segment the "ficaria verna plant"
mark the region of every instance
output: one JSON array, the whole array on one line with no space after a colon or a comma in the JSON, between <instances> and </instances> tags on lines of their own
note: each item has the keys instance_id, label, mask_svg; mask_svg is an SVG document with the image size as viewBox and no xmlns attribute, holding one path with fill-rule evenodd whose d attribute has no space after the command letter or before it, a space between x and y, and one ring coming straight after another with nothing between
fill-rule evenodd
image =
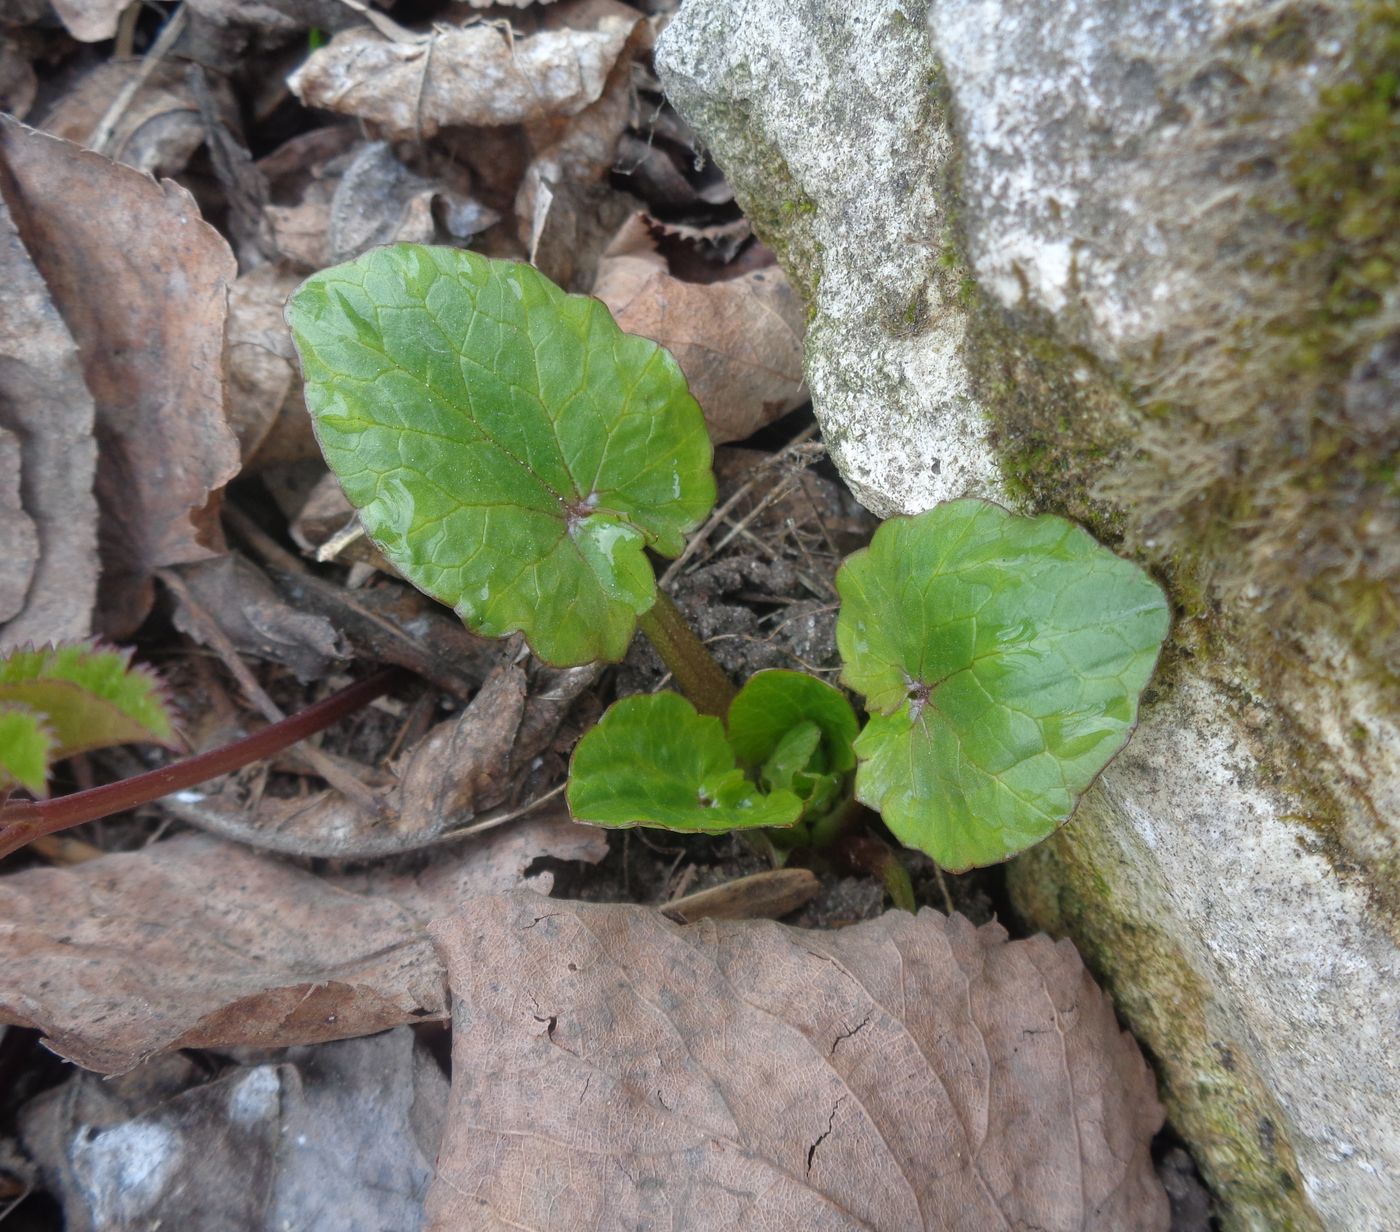
<instances>
[{"instance_id":1,"label":"ficaria verna plant","mask_svg":"<svg viewBox=\"0 0 1400 1232\"><path fill-rule=\"evenodd\" d=\"M622 659L639 625L683 691L621 699L576 746L566 796L576 819L606 826L646 825L703 833L767 828L779 847L828 843L859 802L880 813L893 834L952 871L1002 860L1044 838L1071 815L1079 797L1127 739L1170 621L1163 593L1139 567L1101 547L1082 529L1056 516L1020 517L984 500L962 499L886 523L837 573L842 681L865 702L864 729L845 693L803 672L763 671L736 690L657 585L648 553L673 557L710 510L716 495L704 418L672 356L651 341L622 332L599 300L566 294L529 266L451 249L396 244L312 276L293 296L288 311L318 439L371 537L403 576L455 610L473 631L496 638L519 631L539 658L558 666Z\"/></svg>"}]
</instances>

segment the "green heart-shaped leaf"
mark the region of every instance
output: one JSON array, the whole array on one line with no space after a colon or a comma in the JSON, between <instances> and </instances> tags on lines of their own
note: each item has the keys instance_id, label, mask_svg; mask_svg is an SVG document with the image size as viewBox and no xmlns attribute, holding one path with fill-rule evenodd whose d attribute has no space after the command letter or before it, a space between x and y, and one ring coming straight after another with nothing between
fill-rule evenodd
<instances>
[{"instance_id":1,"label":"green heart-shaped leaf","mask_svg":"<svg viewBox=\"0 0 1400 1232\"><path fill-rule=\"evenodd\" d=\"M857 741L856 798L880 811L894 834L952 871L1001 861L1042 839L1070 816L1079 796L1127 740L1136 719L1139 694L1151 676L1170 619L1161 589L1139 567L1101 547L1084 530L1056 516L1022 518L986 501L959 500L883 524L869 547L848 559L836 576L843 605L836 626L845 683L865 696L872 717Z\"/></svg>"},{"instance_id":2,"label":"green heart-shaped leaf","mask_svg":"<svg viewBox=\"0 0 1400 1232\"><path fill-rule=\"evenodd\" d=\"M373 540L408 580L455 610L475 632L494 637L521 630L538 656L559 666L622 658L634 633L636 617L654 604L656 586L645 548L673 557L713 504L712 450L702 415L671 355L649 340L622 332L599 300L566 294L533 268L454 249L396 244L311 276L293 295L287 313L306 377L306 398L323 451Z\"/></svg>"},{"instance_id":3,"label":"green heart-shaped leaf","mask_svg":"<svg viewBox=\"0 0 1400 1232\"><path fill-rule=\"evenodd\" d=\"M793 793L781 790L765 796L740 770L719 718L700 715L688 701L673 692L628 697L612 705L599 723L578 742L571 761L567 801L576 820L620 828L640 824L690 832L721 833L736 829L793 825L801 814L802 804Z\"/></svg>"},{"instance_id":4,"label":"green heart-shaped leaf","mask_svg":"<svg viewBox=\"0 0 1400 1232\"><path fill-rule=\"evenodd\" d=\"M27 707L42 715L53 742L51 760L94 749L130 742L151 742L169 745L172 740L171 722L158 679L144 670L130 665L128 652L85 644L68 644L32 649L20 649L0 658L0 703Z\"/></svg>"}]
</instances>

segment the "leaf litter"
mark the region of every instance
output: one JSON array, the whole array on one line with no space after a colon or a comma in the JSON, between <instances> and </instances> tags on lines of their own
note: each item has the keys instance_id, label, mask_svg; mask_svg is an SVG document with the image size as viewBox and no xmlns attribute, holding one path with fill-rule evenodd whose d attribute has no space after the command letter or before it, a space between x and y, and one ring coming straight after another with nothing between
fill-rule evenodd
<instances>
[{"instance_id":1,"label":"leaf litter","mask_svg":"<svg viewBox=\"0 0 1400 1232\"><path fill-rule=\"evenodd\" d=\"M567 1192L570 1220L695 1209L694 1227L739 1227L757 1210L779 1227L931 1226L1166 1227L1145 1147L1160 1117L1145 1066L1069 948L935 916L879 915L881 891L868 879L773 868L736 849L576 827L555 802L572 747L611 696L656 688L661 669L640 645L617 671L544 667L513 645L486 644L400 580L362 535L313 443L281 303L307 274L385 242L410 239L527 260L572 290L599 294L625 323L677 353L716 441L741 440L776 419L757 449L719 450L720 506L668 570L666 584L734 674L779 665L833 676L834 565L873 530L790 412L802 406L802 305L650 72L650 46L669 6L571 0L478 14L460 3L418 6L415 27L361 3L192 0L174 13L84 0L32 1L7 14L0 93L49 136L5 120L0 151L0 509L13 546L0 570L0 647L106 631L159 660L195 745L245 731L385 662L423 678L322 743L94 830L0 874L0 1022L83 1066L126 1077L101 1083L80 1072L0 1119L0 1161L60 1200L68 1226L503 1227L532 1201ZM72 768L74 784L151 763L103 752ZM575 896L640 898L665 911L537 898L553 888ZM798 908L833 933L756 923ZM981 881L955 884L957 902L987 918ZM452 1015L452 1102L438 1060Z\"/></svg>"},{"instance_id":2,"label":"leaf litter","mask_svg":"<svg viewBox=\"0 0 1400 1232\"><path fill-rule=\"evenodd\" d=\"M202 220L189 193L168 181L163 185L72 144L0 118L0 157L6 169L4 196L21 239L78 346L85 381L96 407L95 435L99 445L95 491L105 515L98 524L102 563L99 630L116 638L132 634L151 609L155 568L210 557L223 547L212 495L237 472L237 446L224 412L223 347L227 286L236 274L232 254L223 238Z\"/></svg>"},{"instance_id":3,"label":"leaf litter","mask_svg":"<svg viewBox=\"0 0 1400 1232\"><path fill-rule=\"evenodd\" d=\"M1164 1117L1150 1072L1070 944L1042 937L1008 943L1004 930L925 910L916 918L897 911L850 929L819 933L745 921L676 926L642 907L573 904L518 894L477 900L430 929L448 964L458 1022L453 1037L453 1069L472 1078L455 1086L428 1211L430 1229L629 1227L660 1220L698 1232L748 1227L797 1230L1026 1227L1141 1232L1168 1227L1167 1201L1152 1171L1148 1143Z\"/></svg>"}]
</instances>

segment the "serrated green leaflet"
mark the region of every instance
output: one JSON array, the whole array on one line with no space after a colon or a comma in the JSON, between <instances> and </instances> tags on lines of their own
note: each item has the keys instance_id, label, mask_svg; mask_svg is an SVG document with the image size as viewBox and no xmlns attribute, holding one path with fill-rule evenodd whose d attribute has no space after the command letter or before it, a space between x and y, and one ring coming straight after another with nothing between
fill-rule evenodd
<instances>
[{"instance_id":1,"label":"serrated green leaflet","mask_svg":"<svg viewBox=\"0 0 1400 1232\"><path fill-rule=\"evenodd\" d=\"M995 863L1046 837L1071 814L1079 796L1125 742L1136 720L1139 695L1150 677L1170 621L1161 589L1139 568L1097 544L1084 530L1058 517L1021 518L985 501L961 500L882 525L869 548L848 559L836 577L843 605L836 626L845 683L865 696L872 718L857 740L856 798L879 811L894 834L950 870Z\"/></svg>"},{"instance_id":2,"label":"serrated green leaflet","mask_svg":"<svg viewBox=\"0 0 1400 1232\"><path fill-rule=\"evenodd\" d=\"M39 713L25 706L14 704L0 704L0 794L21 786L36 795L44 795L49 765L54 756L55 740Z\"/></svg>"},{"instance_id":3,"label":"serrated green leaflet","mask_svg":"<svg viewBox=\"0 0 1400 1232\"><path fill-rule=\"evenodd\" d=\"M65 645L13 651L0 660L0 702L26 706L42 715L54 741L52 759L127 742L171 743L171 721L156 678L144 671L130 666L127 652L84 644Z\"/></svg>"},{"instance_id":4,"label":"serrated green leaflet","mask_svg":"<svg viewBox=\"0 0 1400 1232\"><path fill-rule=\"evenodd\" d=\"M801 813L801 803L793 793L781 790L765 796L739 769L719 718L699 715L691 703L671 692L625 698L611 706L599 723L576 746L571 763L567 798L571 812L577 820L608 826L648 825L691 832L722 833L737 829L792 825Z\"/></svg>"},{"instance_id":5,"label":"serrated green leaflet","mask_svg":"<svg viewBox=\"0 0 1400 1232\"><path fill-rule=\"evenodd\" d=\"M323 451L375 542L409 581L450 606L478 633L498 637L520 629L538 656L560 666L621 659L634 633L636 617L655 602L655 583L645 548L674 557L713 504L712 452L703 417L672 357L653 342L621 331L600 301L566 294L529 266L451 249L396 244L314 275L294 293L287 312L306 377L306 398Z\"/></svg>"}]
</instances>

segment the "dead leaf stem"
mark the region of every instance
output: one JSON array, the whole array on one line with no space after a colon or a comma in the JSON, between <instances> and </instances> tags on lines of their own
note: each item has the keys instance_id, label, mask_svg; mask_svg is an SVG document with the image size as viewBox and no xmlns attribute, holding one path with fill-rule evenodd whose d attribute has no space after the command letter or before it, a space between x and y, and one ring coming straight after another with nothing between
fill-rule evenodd
<instances>
[{"instance_id":1,"label":"dead leaf stem","mask_svg":"<svg viewBox=\"0 0 1400 1232\"><path fill-rule=\"evenodd\" d=\"M137 776L51 800L11 803L0 811L0 859L38 838L148 803L274 755L356 711L394 688L405 676L399 669L385 669L286 719L232 743Z\"/></svg>"},{"instance_id":2,"label":"dead leaf stem","mask_svg":"<svg viewBox=\"0 0 1400 1232\"><path fill-rule=\"evenodd\" d=\"M198 602L182 578L172 570L160 570L156 574L185 607L191 619L199 626L202 635L237 681L245 696L270 723L279 723L287 717L261 686L241 658L231 640L216 618ZM347 768L332 757L309 744L295 751L313 770L355 804L372 816L387 817L388 813L383 801Z\"/></svg>"}]
</instances>

